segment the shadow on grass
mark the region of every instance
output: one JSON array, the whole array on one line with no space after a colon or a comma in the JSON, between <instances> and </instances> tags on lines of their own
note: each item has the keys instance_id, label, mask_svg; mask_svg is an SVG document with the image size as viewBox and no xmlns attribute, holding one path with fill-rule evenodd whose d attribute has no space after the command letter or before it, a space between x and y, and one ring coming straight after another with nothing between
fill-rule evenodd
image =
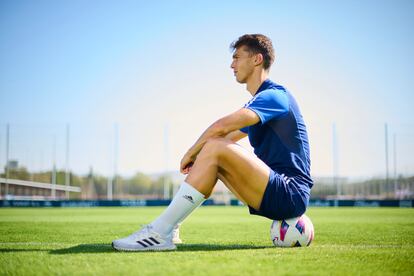
<instances>
[{"instance_id":1,"label":"shadow on grass","mask_svg":"<svg viewBox=\"0 0 414 276\"><path fill-rule=\"evenodd\" d=\"M56 254L58 255L63 254L67 254L88 253L108 253L115 252L113 248L112 248L110 244L81 244L79 245L73 246L68 248L64 248L52 250L50 250L49 254Z\"/></svg>"},{"instance_id":2,"label":"shadow on grass","mask_svg":"<svg viewBox=\"0 0 414 276\"><path fill-rule=\"evenodd\" d=\"M37 248L29 249L25 249L19 248L21 249L13 248L0 248L0 254L2 253L19 252L37 252L46 251L50 251L50 249L41 249Z\"/></svg>"},{"instance_id":3,"label":"shadow on grass","mask_svg":"<svg viewBox=\"0 0 414 276\"><path fill-rule=\"evenodd\" d=\"M203 251L211 251L234 250L262 249L273 247L274 246L265 246L243 245L231 244L227 245L207 244L182 244L177 246L177 250L173 252ZM66 248L53 250L49 250L49 254L58 254L56 255L65 254L91 253L114 253L118 252L113 249L110 244L82 244Z\"/></svg>"},{"instance_id":4,"label":"shadow on grass","mask_svg":"<svg viewBox=\"0 0 414 276\"><path fill-rule=\"evenodd\" d=\"M0 248L0 254L2 253L19 252L49 252L49 254L63 254L86 253L103 253L114 252L114 251L111 246L112 245L106 244L80 244L82 245L78 245L67 248L56 249L44 248Z\"/></svg>"}]
</instances>

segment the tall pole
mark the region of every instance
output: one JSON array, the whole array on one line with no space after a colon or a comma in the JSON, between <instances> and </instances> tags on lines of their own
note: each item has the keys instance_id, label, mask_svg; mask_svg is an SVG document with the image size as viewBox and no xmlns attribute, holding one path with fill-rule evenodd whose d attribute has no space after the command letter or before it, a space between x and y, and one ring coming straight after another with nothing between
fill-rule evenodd
<instances>
[{"instance_id":1,"label":"tall pole","mask_svg":"<svg viewBox=\"0 0 414 276\"><path fill-rule=\"evenodd\" d=\"M388 148L388 126L386 122L385 125L385 134L385 167L386 171L385 188L385 192L387 192L387 189L389 185L389 158L388 153L389 155ZM381 197L381 192L380 195Z\"/></svg>"},{"instance_id":2,"label":"tall pole","mask_svg":"<svg viewBox=\"0 0 414 276\"><path fill-rule=\"evenodd\" d=\"M55 191L56 185L55 187L56 183L56 137L54 134L53 139L53 146L52 157L53 161L52 172L52 191L51 195L52 199L56 199L56 189Z\"/></svg>"},{"instance_id":3,"label":"tall pole","mask_svg":"<svg viewBox=\"0 0 414 276\"><path fill-rule=\"evenodd\" d=\"M113 179L111 178L114 178L110 175L108 176L107 189L107 200L112 200L112 183Z\"/></svg>"},{"instance_id":4,"label":"tall pole","mask_svg":"<svg viewBox=\"0 0 414 276\"><path fill-rule=\"evenodd\" d=\"M8 191L9 189L8 185L9 171L9 160L10 142L10 126L11 125L7 124L6 129L6 164L5 168L6 172L5 191L5 196L7 200L8 195Z\"/></svg>"},{"instance_id":5,"label":"tall pole","mask_svg":"<svg viewBox=\"0 0 414 276\"><path fill-rule=\"evenodd\" d=\"M92 195L96 196L95 195L95 193L93 193L94 189L94 181L93 172L93 168L91 165L90 168L88 178L88 188L81 194L83 194L83 198L88 199L92 199Z\"/></svg>"},{"instance_id":6,"label":"tall pole","mask_svg":"<svg viewBox=\"0 0 414 276\"><path fill-rule=\"evenodd\" d=\"M116 123L113 126L113 139L110 140L114 142L113 143L110 148L110 154L112 157L112 165L110 171L112 170L112 176L110 172L108 179L107 186L107 200L113 200L113 190L114 182L116 182L117 172L117 154L118 148L117 150L118 144L117 146L118 140L118 127Z\"/></svg>"},{"instance_id":7,"label":"tall pole","mask_svg":"<svg viewBox=\"0 0 414 276\"><path fill-rule=\"evenodd\" d=\"M333 155L332 157L333 163L333 182L337 192L337 196L338 200L341 194L341 193L338 176L339 170L338 148L337 133L336 127L335 123L333 123L332 128L332 133L333 147L332 151Z\"/></svg>"},{"instance_id":8,"label":"tall pole","mask_svg":"<svg viewBox=\"0 0 414 276\"><path fill-rule=\"evenodd\" d=\"M170 189L168 181L168 158L169 152L168 143L169 129L168 124L165 124L164 131L164 149L165 167L165 171L163 181L164 179L164 199L169 199L170 197Z\"/></svg>"},{"instance_id":9,"label":"tall pole","mask_svg":"<svg viewBox=\"0 0 414 276\"><path fill-rule=\"evenodd\" d=\"M114 126L114 140L113 157L114 155L113 164L113 179L111 183L110 194L111 192L110 199L111 201L113 197L114 185L116 188L117 183L117 179L118 171L117 173L118 167L118 163L119 137L119 128L117 123L115 123Z\"/></svg>"},{"instance_id":10,"label":"tall pole","mask_svg":"<svg viewBox=\"0 0 414 276\"><path fill-rule=\"evenodd\" d=\"M69 162L70 144L70 126L68 123L66 126L66 160L65 179L65 184L66 186L70 186L70 173ZM69 191L66 191L66 199L69 199Z\"/></svg>"},{"instance_id":11,"label":"tall pole","mask_svg":"<svg viewBox=\"0 0 414 276\"><path fill-rule=\"evenodd\" d=\"M396 199L397 195L398 184L397 173L397 154L396 139L396 135L394 132L393 137L393 167L394 171L393 175L394 181L394 196Z\"/></svg>"}]
</instances>

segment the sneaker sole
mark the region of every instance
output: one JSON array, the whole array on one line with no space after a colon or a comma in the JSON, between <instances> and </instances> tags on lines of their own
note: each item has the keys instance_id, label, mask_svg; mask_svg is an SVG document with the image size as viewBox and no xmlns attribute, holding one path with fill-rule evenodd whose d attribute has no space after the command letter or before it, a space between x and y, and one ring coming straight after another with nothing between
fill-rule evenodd
<instances>
[{"instance_id":1,"label":"sneaker sole","mask_svg":"<svg viewBox=\"0 0 414 276\"><path fill-rule=\"evenodd\" d=\"M118 251L172 251L177 249L178 248L174 245L171 247L157 247L139 248L140 249L126 248L116 247L112 241L112 248Z\"/></svg>"}]
</instances>

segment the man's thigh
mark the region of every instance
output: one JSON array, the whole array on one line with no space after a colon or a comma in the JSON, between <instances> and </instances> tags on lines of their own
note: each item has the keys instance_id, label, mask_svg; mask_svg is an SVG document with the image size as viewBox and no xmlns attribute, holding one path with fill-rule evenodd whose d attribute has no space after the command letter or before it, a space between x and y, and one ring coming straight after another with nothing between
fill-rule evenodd
<instances>
[{"instance_id":1,"label":"man's thigh","mask_svg":"<svg viewBox=\"0 0 414 276\"><path fill-rule=\"evenodd\" d=\"M258 211L269 179L270 168L254 154L235 143L227 141L221 141L225 144L221 147L218 159L218 173L219 179L223 181L229 189L233 192L244 202Z\"/></svg>"}]
</instances>

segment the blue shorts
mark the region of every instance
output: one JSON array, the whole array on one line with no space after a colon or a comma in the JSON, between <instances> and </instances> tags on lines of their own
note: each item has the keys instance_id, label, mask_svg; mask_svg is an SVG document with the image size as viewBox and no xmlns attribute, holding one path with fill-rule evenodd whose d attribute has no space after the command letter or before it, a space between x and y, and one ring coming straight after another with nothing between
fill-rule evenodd
<instances>
[{"instance_id":1,"label":"blue shorts","mask_svg":"<svg viewBox=\"0 0 414 276\"><path fill-rule=\"evenodd\" d=\"M248 205L250 214L263 216L273 220L281 220L300 216L305 213L309 201L310 193L310 189L307 183L303 183L299 178L286 178L270 169L269 180L263 196L259 211Z\"/></svg>"}]
</instances>

